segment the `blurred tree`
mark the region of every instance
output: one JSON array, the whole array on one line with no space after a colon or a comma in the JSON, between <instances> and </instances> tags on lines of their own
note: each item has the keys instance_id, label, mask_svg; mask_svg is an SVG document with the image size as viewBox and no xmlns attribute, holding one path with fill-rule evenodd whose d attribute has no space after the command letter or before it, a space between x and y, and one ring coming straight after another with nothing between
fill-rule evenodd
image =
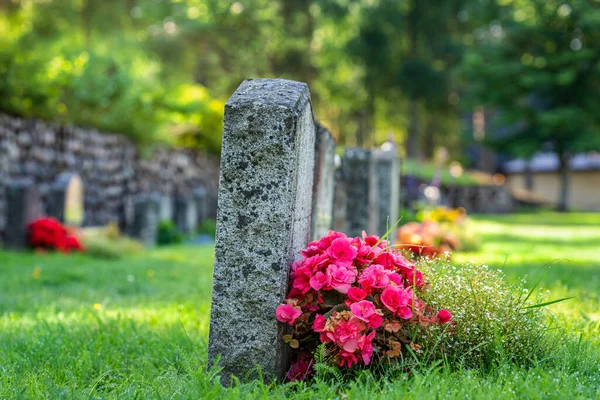
<instances>
[{"instance_id":1,"label":"blurred tree","mask_svg":"<svg viewBox=\"0 0 600 400\"><path fill-rule=\"evenodd\" d=\"M568 208L569 174L569 163L574 153L600 149L600 32L600 8L597 3L584 0L574 0L568 3L550 0L505 0L497 21L492 23L477 47L465 60L465 75L470 83L470 95L476 102L494 107L497 111L496 126L502 128L497 130L496 135L487 135L487 143L495 149L520 157L529 157L543 149L550 149L558 155L560 165L561 187L559 196L558 209L565 212Z\"/></svg>"}]
</instances>

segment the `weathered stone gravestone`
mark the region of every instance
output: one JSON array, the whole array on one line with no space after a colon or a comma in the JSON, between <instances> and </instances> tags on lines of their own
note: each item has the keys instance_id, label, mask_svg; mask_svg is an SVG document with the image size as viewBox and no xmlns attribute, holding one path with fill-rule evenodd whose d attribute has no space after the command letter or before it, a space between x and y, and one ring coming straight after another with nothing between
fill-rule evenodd
<instances>
[{"instance_id":1,"label":"weathered stone gravestone","mask_svg":"<svg viewBox=\"0 0 600 400\"><path fill-rule=\"evenodd\" d=\"M286 328L275 319L275 308L285 299L291 263L299 256L299 251L307 245L310 236L314 162L315 129L308 87L303 83L279 79L258 79L243 82L226 104L225 110L219 191L209 346L209 361L221 354L222 382L229 384L232 374L244 379L259 364L266 379L284 376L289 364L289 349L282 339L282 334Z\"/></svg>"},{"instance_id":2,"label":"weathered stone gravestone","mask_svg":"<svg viewBox=\"0 0 600 400\"><path fill-rule=\"evenodd\" d=\"M9 182L6 191L6 217L5 240L5 247L13 249L22 249L27 247L28 243L28 224L41 217L41 201L39 191L31 179L21 179Z\"/></svg>"},{"instance_id":3,"label":"weathered stone gravestone","mask_svg":"<svg viewBox=\"0 0 600 400\"><path fill-rule=\"evenodd\" d=\"M372 211L376 214L371 217L374 218L375 231L370 234L382 235L397 222L398 218L400 205L399 190L400 182L399 161L394 150L390 151L377 150L373 150L372 155L374 178L374 207ZM392 234L389 239L394 239Z\"/></svg>"},{"instance_id":4,"label":"weathered stone gravestone","mask_svg":"<svg viewBox=\"0 0 600 400\"><path fill-rule=\"evenodd\" d=\"M333 230L340 232L346 232L347 207L346 184L341 169L337 169L335 173L334 205L333 216Z\"/></svg>"},{"instance_id":5,"label":"weathered stone gravestone","mask_svg":"<svg viewBox=\"0 0 600 400\"><path fill-rule=\"evenodd\" d=\"M133 219L130 231L131 236L138 239L146 246L151 247L156 245L158 224L159 220L160 204L160 198L156 195L145 194L138 197L134 200L133 209Z\"/></svg>"},{"instance_id":6,"label":"weathered stone gravestone","mask_svg":"<svg viewBox=\"0 0 600 400\"><path fill-rule=\"evenodd\" d=\"M335 181L335 157L336 145L335 140L328 130L318 123L316 125L314 180L311 238L315 240L326 235L329 230L333 228L333 216Z\"/></svg>"},{"instance_id":7,"label":"weathered stone gravestone","mask_svg":"<svg viewBox=\"0 0 600 400\"><path fill-rule=\"evenodd\" d=\"M195 199L191 196L180 196L175 199L174 218L175 224L180 232L187 235L190 235L196 232L197 226L197 212Z\"/></svg>"},{"instance_id":8,"label":"weathered stone gravestone","mask_svg":"<svg viewBox=\"0 0 600 400\"><path fill-rule=\"evenodd\" d=\"M172 197L167 195L160 196L160 204L159 221L172 221L174 212L173 211L173 201Z\"/></svg>"},{"instance_id":9,"label":"weathered stone gravestone","mask_svg":"<svg viewBox=\"0 0 600 400\"><path fill-rule=\"evenodd\" d=\"M59 175L50 189L48 196L48 204L47 211L48 215L55 218L66 225L81 226L84 219L84 190L82 181L79 175L75 173L66 172Z\"/></svg>"},{"instance_id":10,"label":"weathered stone gravestone","mask_svg":"<svg viewBox=\"0 0 600 400\"><path fill-rule=\"evenodd\" d=\"M350 236L360 236L364 229L370 234L375 234L377 224L373 207L374 203L374 174L371 151L361 148L349 148L345 150L342 162L342 168L346 191L346 229L344 233Z\"/></svg>"}]
</instances>

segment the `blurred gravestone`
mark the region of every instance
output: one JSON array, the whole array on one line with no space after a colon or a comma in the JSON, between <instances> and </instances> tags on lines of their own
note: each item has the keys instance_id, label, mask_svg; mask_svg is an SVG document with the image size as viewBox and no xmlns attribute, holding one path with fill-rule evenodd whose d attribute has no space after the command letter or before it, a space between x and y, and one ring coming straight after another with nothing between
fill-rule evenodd
<instances>
[{"instance_id":1,"label":"blurred gravestone","mask_svg":"<svg viewBox=\"0 0 600 400\"><path fill-rule=\"evenodd\" d=\"M84 190L82 181L78 174L66 172L59 175L52 186L48 195L48 215L55 218L66 225L77 226L81 226L84 218Z\"/></svg>"},{"instance_id":2,"label":"blurred gravestone","mask_svg":"<svg viewBox=\"0 0 600 400\"><path fill-rule=\"evenodd\" d=\"M209 344L209 361L221 354L222 383L230 384L232 375L245 378L260 365L266 380L284 376L289 364L289 346L281 339L286 327L275 319L275 311L286 295L291 264L299 255L299 251L307 245L310 236L314 162L315 128L308 86L303 83L279 79L246 80L226 103L222 145L213 287Z\"/></svg>"},{"instance_id":3,"label":"blurred gravestone","mask_svg":"<svg viewBox=\"0 0 600 400\"><path fill-rule=\"evenodd\" d=\"M372 156L369 150L361 148L349 148L345 150L344 157L342 161L342 167L346 191L346 229L345 233L350 236L360 236L364 229L370 234L375 234L377 224L375 218L377 215L374 210L374 173L373 169Z\"/></svg>"},{"instance_id":4,"label":"blurred gravestone","mask_svg":"<svg viewBox=\"0 0 600 400\"><path fill-rule=\"evenodd\" d=\"M160 197L160 205L159 220L164 221L173 221L173 200L171 196L164 195Z\"/></svg>"},{"instance_id":5,"label":"blurred gravestone","mask_svg":"<svg viewBox=\"0 0 600 400\"><path fill-rule=\"evenodd\" d=\"M385 234L390 227L396 223L398 219L400 203L399 194L400 177L399 176L399 161L394 150L389 151L377 150L373 150L372 154L374 169L374 207L373 212L377 214L373 216L376 229L371 234L381 235ZM396 239L390 236L391 240Z\"/></svg>"},{"instance_id":6,"label":"blurred gravestone","mask_svg":"<svg viewBox=\"0 0 600 400\"><path fill-rule=\"evenodd\" d=\"M6 215L5 244L6 248L17 249L22 249L28 246L28 224L41 217L41 203L39 191L31 179L21 179L9 182L6 191Z\"/></svg>"},{"instance_id":7,"label":"blurred gravestone","mask_svg":"<svg viewBox=\"0 0 600 400\"><path fill-rule=\"evenodd\" d=\"M340 232L346 232L347 210L346 184L341 169L337 169L335 173L334 203L333 216L333 230Z\"/></svg>"},{"instance_id":8,"label":"blurred gravestone","mask_svg":"<svg viewBox=\"0 0 600 400\"><path fill-rule=\"evenodd\" d=\"M328 130L317 122L316 127L315 158L313 200L311 238L315 240L326 235L329 230L333 228L333 214L335 182L335 156L336 144L334 139Z\"/></svg>"},{"instance_id":9,"label":"blurred gravestone","mask_svg":"<svg viewBox=\"0 0 600 400\"><path fill-rule=\"evenodd\" d=\"M196 207L196 225L200 225L207 217L207 192L205 187L202 185L195 189L193 193L193 197L195 201Z\"/></svg>"},{"instance_id":10,"label":"blurred gravestone","mask_svg":"<svg viewBox=\"0 0 600 400\"><path fill-rule=\"evenodd\" d=\"M159 218L160 198L156 195L145 194L140 196L134 200L133 211L133 219L131 227L131 236L141 241L146 246L151 247L156 245Z\"/></svg>"},{"instance_id":11,"label":"blurred gravestone","mask_svg":"<svg viewBox=\"0 0 600 400\"><path fill-rule=\"evenodd\" d=\"M197 228L197 212L195 200L192 196L180 196L175 199L174 217L175 223L179 231L186 235L190 235L195 233Z\"/></svg>"}]
</instances>

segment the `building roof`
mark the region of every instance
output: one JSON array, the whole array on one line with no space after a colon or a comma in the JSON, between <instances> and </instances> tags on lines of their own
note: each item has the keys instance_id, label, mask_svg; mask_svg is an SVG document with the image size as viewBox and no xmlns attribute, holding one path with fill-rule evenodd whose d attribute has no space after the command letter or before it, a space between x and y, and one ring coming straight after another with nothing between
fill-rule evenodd
<instances>
[{"instance_id":1,"label":"building roof","mask_svg":"<svg viewBox=\"0 0 600 400\"><path fill-rule=\"evenodd\" d=\"M556 153L548 152L540 152L533 157L529 163L532 172L554 172L559 170L559 159ZM574 171L583 171L600 170L600 153L596 152L591 153L583 153L577 154L570 160L570 169ZM519 173L524 171L527 161L522 159L516 159L503 163L502 168L505 173Z\"/></svg>"}]
</instances>

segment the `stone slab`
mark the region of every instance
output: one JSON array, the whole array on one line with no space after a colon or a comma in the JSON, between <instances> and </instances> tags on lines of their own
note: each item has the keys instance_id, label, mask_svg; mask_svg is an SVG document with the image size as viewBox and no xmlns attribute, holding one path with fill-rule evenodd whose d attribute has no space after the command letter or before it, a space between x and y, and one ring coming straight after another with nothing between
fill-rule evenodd
<instances>
[{"instance_id":1,"label":"stone slab","mask_svg":"<svg viewBox=\"0 0 600 400\"><path fill-rule=\"evenodd\" d=\"M335 166L336 144L335 140L329 131L317 122L316 127L315 156L315 166L313 197L312 224L311 233L312 241L325 236L333 227L333 216L335 181L335 174L336 170Z\"/></svg>"},{"instance_id":2,"label":"stone slab","mask_svg":"<svg viewBox=\"0 0 600 400\"><path fill-rule=\"evenodd\" d=\"M373 216L375 219L375 231L371 233L381 236L398 220L400 203L399 192L400 181L399 160L395 151L385 151L376 149L372 151L372 155L374 176L374 207L372 211L378 215Z\"/></svg>"},{"instance_id":3,"label":"stone slab","mask_svg":"<svg viewBox=\"0 0 600 400\"><path fill-rule=\"evenodd\" d=\"M374 234L376 230L377 223L373 217L377 215L371 212L374 202L373 193L374 179L372 158L369 150L361 148L349 148L345 150L342 162L342 168L346 191L346 229L344 233L350 236L360 236L364 229L367 233Z\"/></svg>"},{"instance_id":4,"label":"stone slab","mask_svg":"<svg viewBox=\"0 0 600 400\"><path fill-rule=\"evenodd\" d=\"M6 248L18 250L25 249L28 245L28 224L42 216L40 194L38 189L34 182L30 179L19 179L10 182L7 186L6 191L6 224L4 242Z\"/></svg>"},{"instance_id":5,"label":"stone slab","mask_svg":"<svg viewBox=\"0 0 600 400\"><path fill-rule=\"evenodd\" d=\"M260 366L266 380L283 377L289 365L289 348L281 338L287 328L275 319L275 310L287 294L290 264L299 257L299 251L306 246L310 236L314 162L315 128L308 87L303 83L279 79L256 79L243 82L226 104L225 109L219 190L209 347L209 364L220 354L221 379L224 384L230 384L232 374L242 379L255 378L256 365Z\"/></svg>"}]
</instances>

